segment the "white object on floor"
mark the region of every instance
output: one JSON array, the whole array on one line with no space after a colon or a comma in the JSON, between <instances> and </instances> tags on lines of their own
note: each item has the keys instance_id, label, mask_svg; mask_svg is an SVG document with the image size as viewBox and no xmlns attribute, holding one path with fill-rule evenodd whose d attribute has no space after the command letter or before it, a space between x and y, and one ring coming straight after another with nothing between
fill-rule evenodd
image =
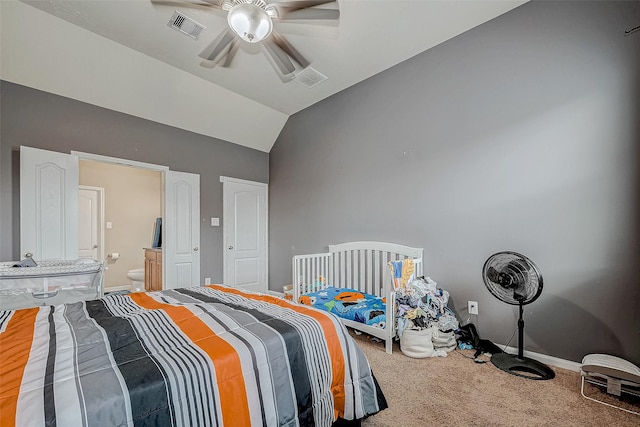
<instances>
[{"instance_id":1,"label":"white object on floor","mask_svg":"<svg viewBox=\"0 0 640 427\"><path fill-rule=\"evenodd\" d=\"M405 329L400 339L400 345L402 353L409 357L414 358L443 357L447 357L446 350L435 350L432 340L432 335L435 328L433 327L429 327L421 330L409 329Z\"/></svg>"},{"instance_id":2,"label":"white object on floor","mask_svg":"<svg viewBox=\"0 0 640 427\"><path fill-rule=\"evenodd\" d=\"M591 354L584 357L582 361L581 372L582 381L581 384L581 393L583 397L601 404L622 410L633 414L640 415L640 412L636 412L589 397L584 394L584 382L586 381L601 386L606 386L607 393L619 396L624 393L640 396L640 368L628 361L621 358L610 355L602 354Z\"/></svg>"},{"instance_id":3,"label":"white object on floor","mask_svg":"<svg viewBox=\"0 0 640 427\"><path fill-rule=\"evenodd\" d=\"M144 268L140 268L136 269L128 270L127 276L131 281L131 292L141 292L145 290L144 283L145 272Z\"/></svg>"}]
</instances>

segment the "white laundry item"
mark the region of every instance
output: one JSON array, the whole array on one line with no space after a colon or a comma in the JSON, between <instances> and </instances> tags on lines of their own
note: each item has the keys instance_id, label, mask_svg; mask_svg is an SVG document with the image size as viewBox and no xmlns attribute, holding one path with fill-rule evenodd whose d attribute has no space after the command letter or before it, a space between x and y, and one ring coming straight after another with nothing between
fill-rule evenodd
<instances>
[{"instance_id":1,"label":"white laundry item","mask_svg":"<svg viewBox=\"0 0 640 427\"><path fill-rule=\"evenodd\" d=\"M433 327L419 330L413 329L405 329L400 339L400 346L403 353L409 357L416 358L439 357L446 357L447 353L442 350L438 350L434 349L432 339Z\"/></svg>"}]
</instances>

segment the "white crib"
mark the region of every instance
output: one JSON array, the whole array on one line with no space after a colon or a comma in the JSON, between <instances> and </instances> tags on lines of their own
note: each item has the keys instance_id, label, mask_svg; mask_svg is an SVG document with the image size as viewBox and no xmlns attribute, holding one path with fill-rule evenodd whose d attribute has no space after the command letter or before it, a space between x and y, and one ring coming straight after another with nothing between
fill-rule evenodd
<instances>
[{"instance_id":1,"label":"white crib","mask_svg":"<svg viewBox=\"0 0 640 427\"><path fill-rule=\"evenodd\" d=\"M384 340L386 352L391 354L393 340L396 334L395 325L395 294L392 284L391 272L388 266L388 262L411 258L415 260L415 277L423 276L423 248L417 248L391 243L363 241L330 245L327 253L299 255L293 257L293 299L297 302L300 296L306 293L317 291L323 287L330 286L353 289L380 297L386 297L385 314L386 321L384 329L345 319L340 319L347 326ZM320 276L324 279L319 289L318 286Z\"/></svg>"}]
</instances>

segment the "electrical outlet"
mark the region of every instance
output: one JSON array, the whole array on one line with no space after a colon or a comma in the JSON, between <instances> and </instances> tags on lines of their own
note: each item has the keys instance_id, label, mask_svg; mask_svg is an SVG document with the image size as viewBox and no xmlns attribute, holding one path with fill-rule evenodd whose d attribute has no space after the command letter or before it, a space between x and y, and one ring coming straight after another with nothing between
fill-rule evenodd
<instances>
[{"instance_id":1,"label":"electrical outlet","mask_svg":"<svg viewBox=\"0 0 640 427\"><path fill-rule=\"evenodd\" d=\"M472 315L478 315L478 302L476 301L468 301L468 313Z\"/></svg>"},{"instance_id":2,"label":"electrical outlet","mask_svg":"<svg viewBox=\"0 0 640 427\"><path fill-rule=\"evenodd\" d=\"M211 283L211 278L205 278L205 285L210 285Z\"/></svg>"}]
</instances>

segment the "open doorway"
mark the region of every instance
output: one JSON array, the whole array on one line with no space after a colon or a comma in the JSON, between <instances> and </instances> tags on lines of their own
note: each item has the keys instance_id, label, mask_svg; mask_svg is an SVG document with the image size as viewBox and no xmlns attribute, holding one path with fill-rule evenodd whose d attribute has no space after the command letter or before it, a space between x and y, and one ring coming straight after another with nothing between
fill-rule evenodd
<instances>
[{"instance_id":1,"label":"open doorway","mask_svg":"<svg viewBox=\"0 0 640 427\"><path fill-rule=\"evenodd\" d=\"M104 283L105 291L130 289L129 271L144 268L144 248L150 248L152 244L153 230L156 218L162 217L162 172L137 167L80 159L79 164L79 185L104 188L104 219L98 224L103 228L104 238L102 245L107 268ZM82 222L82 205L80 203L79 222Z\"/></svg>"}]
</instances>

